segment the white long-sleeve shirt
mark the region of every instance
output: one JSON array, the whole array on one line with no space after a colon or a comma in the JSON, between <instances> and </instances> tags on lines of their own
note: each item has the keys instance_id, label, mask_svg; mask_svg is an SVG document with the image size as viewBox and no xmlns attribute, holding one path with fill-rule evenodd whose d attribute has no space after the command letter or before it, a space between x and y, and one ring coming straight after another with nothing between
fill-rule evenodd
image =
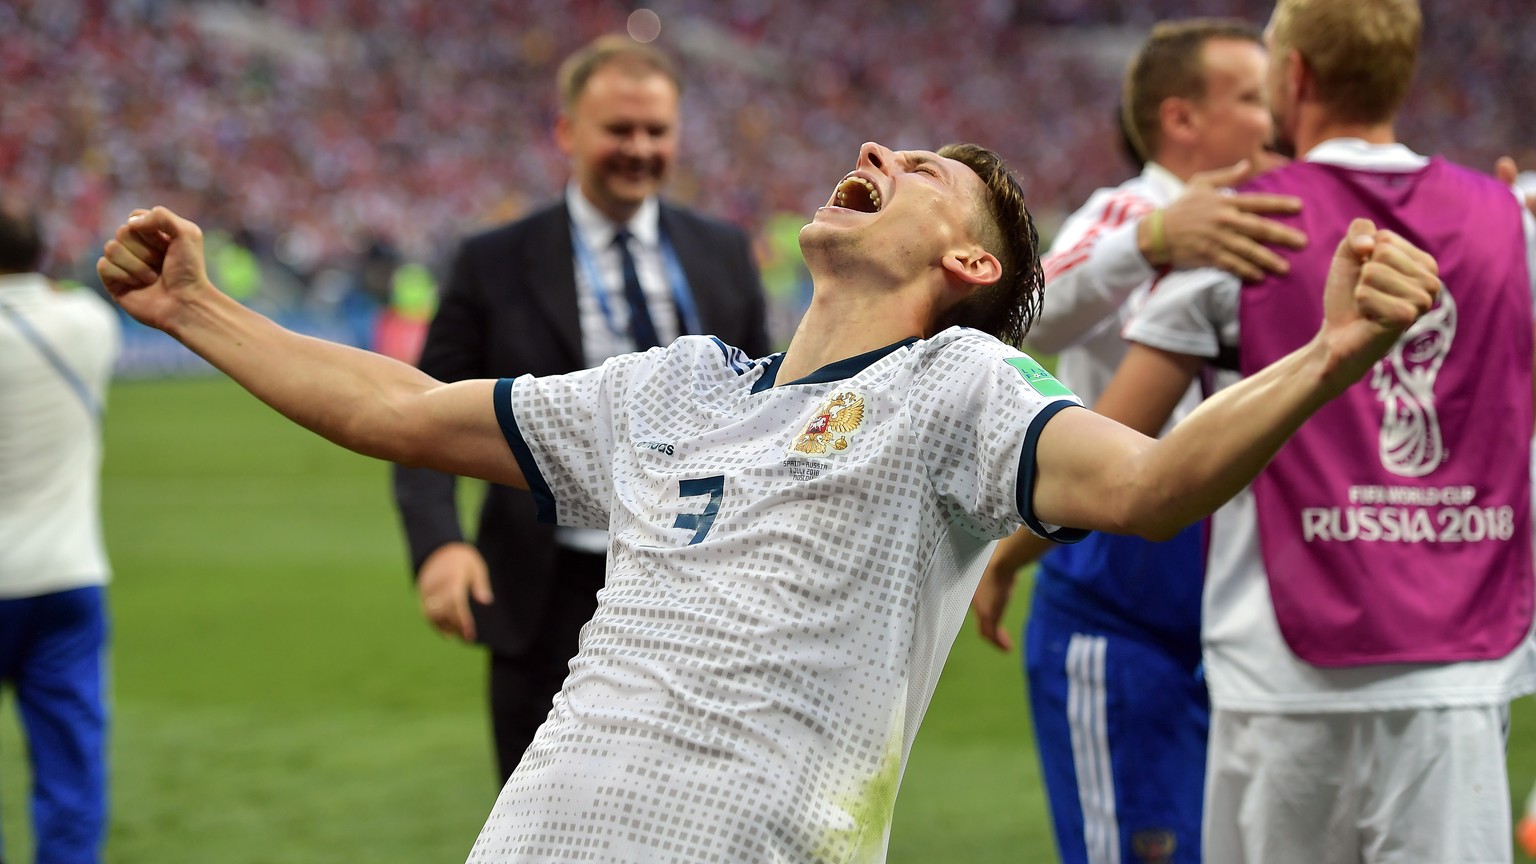
<instances>
[{"instance_id":1,"label":"white long-sleeve shirt","mask_svg":"<svg viewBox=\"0 0 1536 864\"><path fill-rule=\"evenodd\" d=\"M1041 315L1024 342L1024 349L1035 354L1058 354L1056 376L1090 407L1098 401L1128 350L1121 332L1158 274L1142 255L1137 242L1138 221L1153 210L1167 205L1182 194L1186 185L1164 167L1150 161L1141 173L1118 186L1097 190L1086 203L1064 222L1043 262L1046 286ZM1183 417L1198 404L1199 394L1194 387L1174 413L1174 421Z\"/></svg>"}]
</instances>

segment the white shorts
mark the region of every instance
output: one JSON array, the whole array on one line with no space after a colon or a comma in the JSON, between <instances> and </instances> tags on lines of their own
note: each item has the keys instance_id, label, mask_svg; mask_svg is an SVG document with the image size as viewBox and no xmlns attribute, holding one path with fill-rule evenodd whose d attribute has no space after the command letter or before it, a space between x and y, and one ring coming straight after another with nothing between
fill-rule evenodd
<instances>
[{"instance_id":1,"label":"white shorts","mask_svg":"<svg viewBox=\"0 0 1536 864\"><path fill-rule=\"evenodd\" d=\"M1263 714L1214 710L1211 724L1205 798L1204 839L1205 859L1212 864L1509 864L1512 859L1512 825L1505 748L1508 719L1507 705L1357 713Z\"/></svg>"}]
</instances>

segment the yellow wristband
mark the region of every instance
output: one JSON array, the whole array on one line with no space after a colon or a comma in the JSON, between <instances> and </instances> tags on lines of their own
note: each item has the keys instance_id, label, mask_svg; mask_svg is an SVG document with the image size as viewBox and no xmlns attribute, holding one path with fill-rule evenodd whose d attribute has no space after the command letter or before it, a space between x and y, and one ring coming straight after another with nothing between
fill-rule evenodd
<instances>
[{"instance_id":1,"label":"yellow wristband","mask_svg":"<svg viewBox=\"0 0 1536 864\"><path fill-rule=\"evenodd\" d=\"M1163 214L1162 209L1155 209L1148 216L1148 224L1150 244L1150 260L1152 264L1161 265L1169 263L1169 252L1164 231Z\"/></svg>"}]
</instances>

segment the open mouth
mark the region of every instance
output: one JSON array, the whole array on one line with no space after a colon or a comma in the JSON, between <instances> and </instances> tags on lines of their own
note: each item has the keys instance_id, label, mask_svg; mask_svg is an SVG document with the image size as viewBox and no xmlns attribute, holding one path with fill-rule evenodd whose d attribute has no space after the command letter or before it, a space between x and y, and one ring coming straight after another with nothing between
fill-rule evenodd
<instances>
[{"instance_id":1,"label":"open mouth","mask_svg":"<svg viewBox=\"0 0 1536 864\"><path fill-rule=\"evenodd\" d=\"M879 212L881 205L881 196L879 190L872 182L861 177L850 175L842 180L837 187L833 199L833 204L838 207L869 213Z\"/></svg>"}]
</instances>

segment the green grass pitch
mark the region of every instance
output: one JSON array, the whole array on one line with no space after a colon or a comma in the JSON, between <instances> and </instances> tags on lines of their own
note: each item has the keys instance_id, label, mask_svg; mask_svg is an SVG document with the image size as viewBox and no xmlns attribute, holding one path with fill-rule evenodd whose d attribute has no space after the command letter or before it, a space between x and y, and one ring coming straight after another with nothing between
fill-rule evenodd
<instances>
[{"instance_id":1,"label":"green grass pitch","mask_svg":"<svg viewBox=\"0 0 1536 864\"><path fill-rule=\"evenodd\" d=\"M384 464L349 454L291 425L223 378L119 383L110 394L103 501L108 547L117 573L110 594L113 617L112 819L107 860L116 864L300 864L343 861L411 864L463 861L496 793L484 712L482 655L431 633L416 613ZM1054 858L1017 661L983 646L969 623L961 632L912 755L895 811L890 861L1049 862ZM9 695L0 714L0 819L9 863L31 861L21 740ZM1521 799L1536 777L1536 728L1527 699L1516 705L1510 745L1513 795Z\"/></svg>"}]
</instances>

